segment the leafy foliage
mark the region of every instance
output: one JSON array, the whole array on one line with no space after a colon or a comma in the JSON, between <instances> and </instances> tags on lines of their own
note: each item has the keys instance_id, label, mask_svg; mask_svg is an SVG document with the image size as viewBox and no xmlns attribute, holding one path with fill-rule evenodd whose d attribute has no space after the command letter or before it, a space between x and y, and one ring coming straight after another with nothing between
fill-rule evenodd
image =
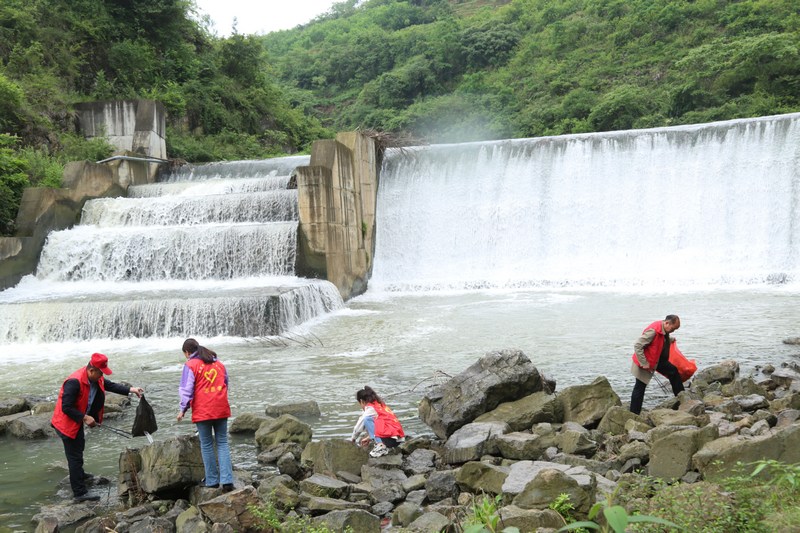
<instances>
[{"instance_id":1,"label":"leafy foliage","mask_svg":"<svg viewBox=\"0 0 800 533\"><path fill-rule=\"evenodd\" d=\"M234 34L224 39L211 34L192 0L4 0L0 5L0 131L20 138L13 150L23 150L31 184L58 184L57 167L64 164L66 136L74 133L73 103L89 100L145 97L162 101L168 112L168 155L194 161L262 157L306 150L313 140L332 137L334 130L373 129L441 143L673 125L800 111L800 15L793 0L429 0L344 0L307 25L262 36Z\"/></svg>"},{"instance_id":2,"label":"leafy foliage","mask_svg":"<svg viewBox=\"0 0 800 533\"><path fill-rule=\"evenodd\" d=\"M320 19L304 27L263 37L282 86L307 90L324 125L340 129L368 128L399 131L437 141L458 141L651 127L800 111L800 18L792 1L733 0L689 2L677 0L563 0L503 0L471 2L371 0Z\"/></svg>"},{"instance_id":3,"label":"leafy foliage","mask_svg":"<svg viewBox=\"0 0 800 533\"><path fill-rule=\"evenodd\" d=\"M773 460L763 460L748 464L738 464L734 475L719 480L715 483L704 481L690 484L678 483L668 485L651 480L638 486L622 482L618 495L620 501L628 511L635 513L647 513L667 517L686 531L706 533L727 533L731 531L746 533L759 533L794 530L798 522L800 505L799 464L788 464ZM663 527L656 524L638 523L630 527L633 532L663 532Z\"/></svg>"},{"instance_id":4,"label":"leafy foliage","mask_svg":"<svg viewBox=\"0 0 800 533\"><path fill-rule=\"evenodd\" d=\"M462 525L464 533L520 533L517 527L506 527L501 530L501 521L499 512L499 508L502 503L502 496L498 495L493 498L483 495L473 497L473 502L471 508L471 512L463 521Z\"/></svg>"},{"instance_id":5,"label":"leafy foliage","mask_svg":"<svg viewBox=\"0 0 800 533\"><path fill-rule=\"evenodd\" d=\"M610 499L606 502L599 502L593 505L588 515L589 520L585 521L574 522L565 526L558 530L560 532L577 530L587 528L601 531L604 533L625 533L628 529L629 524L642 523L659 525L661 529L676 530L680 531L682 528L672 522L655 516L637 515L629 515L625 508L619 505L613 505ZM596 518L600 521L600 511L602 511L602 524L593 520Z\"/></svg>"},{"instance_id":6,"label":"leafy foliage","mask_svg":"<svg viewBox=\"0 0 800 533\"><path fill-rule=\"evenodd\" d=\"M24 160L16 156L12 148L16 144L17 139L7 134L0 134L0 234L9 234L13 229L17 210L24 188L28 183L26 174L27 166Z\"/></svg>"},{"instance_id":7,"label":"leafy foliage","mask_svg":"<svg viewBox=\"0 0 800 533\"><path fill-rule=\"evenodd\" d=\"M248 505L248 509L256 519L256 524L252 527L258 531L262 531L272 533L333 533L331 529L324 524L313 524L309 516L290 516L280 511L270 497L266 502L260 505ZM345 528L343 533L354 533L350 526Z\"/></svg>"},{"instance_id":8,"label":"leafy foliage","mask_svg":"<svg viewBox=\"0 0 800 533\"><path fill-rule=\"evenodd\" d=\"M750 473L750 478L755 478L763 473L767 480L767 485L773 485L786 490L793 494L800 492L800 464L788 464L775 460L761 460L754 463L755 469Z\"/></svg>"}]
</instances>

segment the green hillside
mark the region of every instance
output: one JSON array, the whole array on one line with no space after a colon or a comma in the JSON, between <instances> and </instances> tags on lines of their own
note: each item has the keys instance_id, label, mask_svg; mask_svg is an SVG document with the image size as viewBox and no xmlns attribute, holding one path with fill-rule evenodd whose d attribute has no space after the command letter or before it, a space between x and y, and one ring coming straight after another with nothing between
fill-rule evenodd
<instances>
[{"instance_id":1,"label":"green hillside","mask_svg":"<svg viewBox=\"0 0 800 533\"><path fill-rule=\"evenodd\" d=\"M451 142L662 126L800 111L800 9L794 0L345 0L307 25L263 36L237 34L222 39L210 32L191 0L5 0L0 5L0 234L10 234L22 189L30 185L58 186L65 161L103 158L112 150L105 142L87 142L76 134L72 106L81 101L143 97L163 101L168 111L167 143L170 156L196 162L261 157L306 150L315 139L331 137L336 130L372 129L429 142Z\"/></svg>"},{"instance_id":2,"label":"green hillside","mask_svg":"<svg viewBox=\"0 0 800 533\"><path fill-rule=\"evenodd\" d=\"M356 8L354 1L338 4L338 11L306 27L271 34L263 38L282 85L295 101L315 110L324 124L334 129L371 128L383 130L405 130L416 136L444 142L545 135L674 125L800 111L800 7L792 0L553 0L469 1L422 0L412 1L371 0Z\"/></svg>"}]
</instances>

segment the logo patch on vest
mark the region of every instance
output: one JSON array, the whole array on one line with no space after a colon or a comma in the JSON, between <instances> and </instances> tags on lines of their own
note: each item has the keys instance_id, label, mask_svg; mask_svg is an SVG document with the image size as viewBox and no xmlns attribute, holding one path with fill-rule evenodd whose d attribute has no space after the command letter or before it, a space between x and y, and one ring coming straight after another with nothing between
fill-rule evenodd
<instances>
[{"instance_id":1,"label":"logo patch on vest","mask_svg":"<svg viewBox=\"0 0 800 533\"><path fill-rule=\"evenodd\" d=\"M212 368L212 369L205 372L203 374L204 379L206 379L210 384L214 383L217 377L217 372L216 368Z\"/></svg>"}]
</instances>

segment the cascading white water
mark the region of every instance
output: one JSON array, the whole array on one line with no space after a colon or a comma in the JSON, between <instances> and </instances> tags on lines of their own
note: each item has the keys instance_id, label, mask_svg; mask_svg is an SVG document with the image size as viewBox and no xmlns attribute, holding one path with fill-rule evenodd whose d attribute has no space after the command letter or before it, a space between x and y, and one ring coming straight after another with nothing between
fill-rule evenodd
<instances>
[{"instance_id":1,"label":"cascading white water","mask_svg":"<svg viewBox=\"0 0 800 533\"><path fill-rule=\"evenodd\" d=\"M179 181L189 181L225 178L232 176L248 176L252 178L263 178L283 176L288 176L296 167L309 164L310 156L289 156L270 159L267 165L264 160L248 160L210 163L203 165L186 165L175 170L165 177L164 181L172 182Z\"/></svg>"},{"instance_id":2,"label":"cascading white water","mask_svg":"<svg viewBox=\"0 0 800 533\"><path fill-rule=\"evenodd\" d=\"M43 250L35 276L26 276L18 286L0 293L0 341L19 344L74 340L196 336L262 337L278 333L343 305L337 289L329 282L294 278L297 224L297 192L277 189L288 184L291 168L308 161L306 156L256 162L219 163L178 173L189 180L135 187L136 198L98 199L86 203L81 224L71 229L51 233Z\"/></svg>"},{"instance_id":3,"label":"cascading white water","mask_svg":"<svg viewBox=\"0 0 800 533\"><path fill-rule=\"evenodd\" d=\"M218 199L207 196L180 196L166 197L154 204L149 198L101 199L87 203L82 214L82 224L105 226L189 225L223 222L227 223L250 222L293 221L298 220L296 190L276 190L276 191L219 195Z\"/></svg>"},{"instance_id":4,"label":"cascading white water","mask_svg":"<svg viewBox=\"0 0 800 533\"><path fill-rule=\"evenodd\" d=\"M129 186L128 191L128 198L145 198L170 195L201 196L216 194L252 193L277 190L286 188L289 180L289 176L270 176L259 178L241 178L234 180L212 177L205 181L166 182L148 185Z\"/></svg>"},{"instance_id":5,"label":"cascading white water","mask_svg":"<svg viewBox=\"0 0 800 533\"><path fill-rule=\"evenodd\" d=\"M781 282L800 278L800 114L649 130L424 147L388 153L378 195L376 253L371 289L400 290L486 287L633 286L681 283L697 285Z\"/></svg>"},{"instance_id":6,"label":"cascading white water","mask_svg":"<svg viewBox=\"0 0 800 533\"><path fill-rule=\"evenodd\" d=\"M261 275L285 276L293 273L295 259L297 222L274 222L262 224L206 224L200 232L197 225L181 226L140 226L105 228L83 225L73 229L51 234L43 251L36 276L41 279L68 281L88 279L100 280L217 279L223 279Z\"/></svg>"}]
</instances>

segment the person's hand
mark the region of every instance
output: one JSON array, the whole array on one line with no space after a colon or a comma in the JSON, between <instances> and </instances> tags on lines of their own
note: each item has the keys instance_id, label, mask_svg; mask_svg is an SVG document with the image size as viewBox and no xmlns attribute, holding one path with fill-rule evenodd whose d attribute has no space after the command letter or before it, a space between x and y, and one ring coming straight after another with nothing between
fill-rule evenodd
<instances>
[{"instance_id":1,"label":"person's hand","mask_svg":"<svg viewBox=\"0 0 800 533\"><path fill-rule=\"evenodd\" d=\"M143 393L143 388L139 387L131 387L129 391L129 393L131 393L135 394L140 398L142 397Z\"/></svg>"},{"instance_id":2,"label":"person's hand","mask_svg":"<svg viewBox=\"0 0 800 533\"><path fill-rule=\"evenodd\" d=\"M360 441L359 445L362 447L368 446L371 440L371 438L369 437L365 437Z\"/></svg>"},{"instance_id":3,"label":"person's hand","mask_svg":"<svg viewBox=\"0 0 800 533\"><path fill-rule=\"evenodd\" d=\"M90 427L94 427L97 425L95 419L92 417L88 415L84 415L83 421L85 425L89 426Z\"/></svg>"},{"instance_id":4,"label":"person's hand","mask_svg":"<svg viewBox=\"0 0 800 533\"><path fill-rule=\"evenodd\" d=\"M184 417L184 413L180 411L176 418L178 420L176 421L181 421Z\"/></svg>"},{"instance_id":5,"label":"person's hand","mask_svg":"<svg viewBox=\"0 0 800 533\"><path fill-rule=\"evenodd\" d=\"M646 362L641 368L645 370L651 370L650 364Z\"/></svg>"}]
</instances>

